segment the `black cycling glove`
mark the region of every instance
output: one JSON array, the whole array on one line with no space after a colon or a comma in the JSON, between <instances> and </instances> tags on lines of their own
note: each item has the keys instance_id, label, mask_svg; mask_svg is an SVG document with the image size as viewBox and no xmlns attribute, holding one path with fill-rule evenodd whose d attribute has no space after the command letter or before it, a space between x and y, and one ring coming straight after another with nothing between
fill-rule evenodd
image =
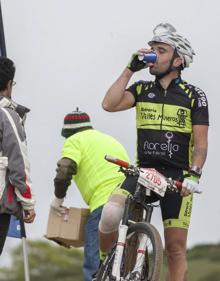
<instances>
[{"instance_id":1,"label":"black cycling glove","mask_svg":"<svg viewBox=\"0 0 220 281\"><path fill-rule=\"evenodd\" d=\"M146 63L142 61L141 62L138 58L138 54L133 54L129 63L127 66L127 68L131 70L132 72L136 72L140 70L145 68L146 67Z\"/></svg>"}]
</instances>

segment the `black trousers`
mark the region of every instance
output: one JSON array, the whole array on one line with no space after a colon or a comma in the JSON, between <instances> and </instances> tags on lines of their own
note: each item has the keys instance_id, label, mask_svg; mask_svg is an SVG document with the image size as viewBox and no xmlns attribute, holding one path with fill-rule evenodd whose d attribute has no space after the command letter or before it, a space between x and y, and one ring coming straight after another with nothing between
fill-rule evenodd
<instances>
[{"instance_id":1,"label":"black trousers","mask_svg":"<svg viewBox=\"0 0 220 281\"><path fill-rule=\"evenodd\" d=\"M10 222L10 219L11 215L7 214L0 214L0 256L2 253L5 242L9 226Z\"/></svg>"}]
</instances>

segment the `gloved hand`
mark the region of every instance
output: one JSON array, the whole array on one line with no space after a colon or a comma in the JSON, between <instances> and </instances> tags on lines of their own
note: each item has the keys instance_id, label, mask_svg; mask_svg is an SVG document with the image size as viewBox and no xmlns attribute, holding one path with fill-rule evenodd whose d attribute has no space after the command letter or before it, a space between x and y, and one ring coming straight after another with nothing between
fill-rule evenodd
<instances>
[{"instance_id":1,"label":"gloved hand","mask_svg":"<svg viewBox=\"0 0 220 281\"><path fill-rule=\"evenodd\" d=\"M199 177L195 175L187 174L184 178L184 180L182 184L182 186L186 188L190 193L194 193L195 192L199 193L201 192L199 188Z\"/></svg>"},{"instance_id":2,"label":"gloved hand","mask_svg":"<svg viewBox=\"0 0 220 281\"><path fill-rule=\"evenodd\" d=\"M67 208L63 206L62 205L64 201L64 198L60 198L62 199L55 197L51 203L50 207L51 206L53 208L57 215L61 216L61 215L66 213L66 210Z\"/></svg>"},{"instance_id":3,"label":"gloved hand","mask_svg":"<svg viewBox=\"0 0 220 281\"><path fill-rule=\"evenodd\" d=\"M136 72L147 67L146 63L142 61L139 60L138 57L139 54L135 53L136 54L133 54L129 63L127 66L127 68L133 72Z\"/></svg>"}]
</instances>

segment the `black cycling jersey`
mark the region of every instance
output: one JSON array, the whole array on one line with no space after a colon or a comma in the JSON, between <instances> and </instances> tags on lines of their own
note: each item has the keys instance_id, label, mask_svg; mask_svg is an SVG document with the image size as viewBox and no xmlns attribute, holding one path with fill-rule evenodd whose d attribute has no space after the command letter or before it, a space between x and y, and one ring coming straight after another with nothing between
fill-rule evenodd
<instances>
[{"instance_id":1,"label":"black cycling jersey","mask_svg":"<svg viewBox=\"0 0 220 281\"><path fill-rule=\"evenodd\" d=\"M208 110L208 106L206 96L204 92L198 88L185 82L179 77L171 82L168 88L165 91L157 80L153 82L139 81L130 86L127 90L132 93L135 99L136 113L137 139L137 157L138 165L144 167L170 166L175 168L188 169L191 163L193 145L192 134L192 125L209 125Z\"/></svg>"}]
</instances>

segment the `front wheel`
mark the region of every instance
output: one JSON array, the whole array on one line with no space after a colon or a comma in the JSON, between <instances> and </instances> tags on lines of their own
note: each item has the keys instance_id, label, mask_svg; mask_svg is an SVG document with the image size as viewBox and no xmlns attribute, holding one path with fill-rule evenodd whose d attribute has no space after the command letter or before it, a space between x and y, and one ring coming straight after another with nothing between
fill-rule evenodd
<instances>
[{"instance_id":1,"label":"front wheel","mask_svg":"<svg viewBox=\"0 0 220 281\"><path fill-rule=\"evenodd\" d=\"M142 222L138 222L128 228L126 239L125 247L122 260L120 267L120 274L121 280L126 281L159 281L163 258L163 248L161 239L159 233L155 227L148 223ZM112 275L112 268L114 260L115 252L115 247L107 257L101 266L97 275L97 281L112 281L117 280Z\"/></svg>"}]
</instances>

